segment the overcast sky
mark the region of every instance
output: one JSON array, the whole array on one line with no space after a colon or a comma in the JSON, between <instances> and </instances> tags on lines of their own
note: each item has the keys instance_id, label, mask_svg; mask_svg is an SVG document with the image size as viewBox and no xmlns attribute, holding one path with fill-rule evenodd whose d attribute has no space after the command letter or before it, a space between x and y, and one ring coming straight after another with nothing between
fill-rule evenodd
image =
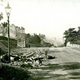
<instances>
[{"instance_id":1,"label":"overcast sky","mask_svg":"<svg viewBox=\"0 0 80 80\"><path fill-rule=\"evenodd\" d=\"M80 0L3 0L3 6L0 5L0 9L1 7L0 11L2 9L3 14L4 12L4 20L2 21L6 21L7 19L4 8L7 4L8 1L10 5L10 6L12 9L10 17L10 24L15 24L17 26L23 26L25 28L25 32L28 33L35 33L40 34L38 33L44 34L49 37L52 38L56 37L58 38L62 37L65 30L67 30L67 29L72 27L77 28L79 25L80 27Z\"/></svg>"}]
</instances>

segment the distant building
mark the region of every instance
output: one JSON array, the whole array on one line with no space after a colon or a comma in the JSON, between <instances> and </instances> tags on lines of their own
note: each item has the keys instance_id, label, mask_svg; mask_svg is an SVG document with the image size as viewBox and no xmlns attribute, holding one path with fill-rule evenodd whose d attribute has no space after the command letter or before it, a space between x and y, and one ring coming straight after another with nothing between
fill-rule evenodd
<instances>
[{"instance_id":1,"label":"distant building","mask_svg":"<svg viewBox=\"0 0 80 80\"><path fill-rule=\"evenodd\" d=\"M11 24L9 28L10 30L10 38L18 40L17 41L17 45L21 47L25 47L25 28L16 26L13 24ZM1 25L0 23L0 36L3 36L8 37L8 31L7 27L3 27L2 23Z\"/></svg>"},{"instance_id":2,"label":"distant building","mask_svg":"<svg viewBox=\"0 0 80 80\"><path fill-rule=\"evenodd\" d=\"M16 26L13 24L11 24L9 28L10 30L10 38L15 39L17 38L16 33ZM8 37L8 32L7 30L5 37Z\"/></svg>"},{"instance_id":3,"label":"distant building","mask_svg":"<svg viewBox=\"0 0 80 80\"><path fill-rule=\"evenodd\" d=\"M20 47L25 47L25 43L26 45L25 40L25 28L21 27L22 28L18 27L17 28L17 34L16 32L17 38L17 45Z\"/></svg>"},{"instance_id":4,"label":"distant building","mask_svg":"<svg viewBox=\"0 0 80 80\"><path fill-rule=\"evenodd\" d=\"M0 36L3 36L3 27L1 23L0 26Z\"/></svg>"},{"instance_id":5,"label":"distant building","mask_svg":"<svg viewBox=\"0 0 80 80\"><path fill-rule=\"evenodd\" d=\"M17 38L16 33L16 27L13 23L11 26L10 24L10 37L14 39L16 39Z\"/></svg>"},{"instance_id":6,"label":"distant building","mask_svg":"<svg viewBox=\"0 0 80 80\"><path fill-rule=\"evenodd\" d=\"M0 27L0 36L5 36L7 31L7 27L3 27L3 24L1 22Z\"/></svg>"}]
</instances>

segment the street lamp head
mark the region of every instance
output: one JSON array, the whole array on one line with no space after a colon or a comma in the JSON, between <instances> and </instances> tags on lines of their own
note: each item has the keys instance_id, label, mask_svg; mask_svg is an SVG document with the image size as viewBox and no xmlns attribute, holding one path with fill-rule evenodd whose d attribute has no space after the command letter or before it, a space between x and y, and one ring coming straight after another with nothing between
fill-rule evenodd
<instances>
[{"instance_id":1,"label":"street lamp head","mask_svg":"<svg viewBox=\"0 0 80 80\"><path fill-rule=\"evenodd\" d=\"M9 2L5 8L6 14L8 16L10 16L11 8L9 5Z\"/></svg>"}]
</instances>

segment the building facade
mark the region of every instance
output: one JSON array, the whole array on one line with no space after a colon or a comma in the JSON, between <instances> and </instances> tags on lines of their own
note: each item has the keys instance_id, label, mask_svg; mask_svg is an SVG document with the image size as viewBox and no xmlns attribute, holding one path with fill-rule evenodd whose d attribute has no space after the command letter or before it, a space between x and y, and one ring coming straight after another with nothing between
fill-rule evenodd
<instances>
[{"instance_id":1,"label":"building facade","mask_svg":"<svg viewBox=\"0 0 80 80\"><path fill-rule=\"evenodd\" d=\"M3 27L1 23L0 26L0 36L3 36Z\"/></svg>"},{"instance_id":2,"label":"building facade","mask_svg":"<svg viewBox=\"0 0 80 80\"><path fill-rule=\"evenodd\" d=\"M9 28L10 34L10 38L18 40L17 41L17 45L21 47L25 47L25 28L16 26L13 24L11 24ZM1 22L0 27L0 36L8 37L8 30L7 26L5 27L4 28Z\"/></svg>"}]
</instances>

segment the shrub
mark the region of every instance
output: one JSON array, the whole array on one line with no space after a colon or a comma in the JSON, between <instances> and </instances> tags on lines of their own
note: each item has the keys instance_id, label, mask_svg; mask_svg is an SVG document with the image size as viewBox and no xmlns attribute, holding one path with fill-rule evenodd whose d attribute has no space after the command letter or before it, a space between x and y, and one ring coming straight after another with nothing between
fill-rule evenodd
<instances>
[{"instance_id":1,"label":"shrub","mask_svg":"<svg viewBox=\"0 0 80 80\"><path fill-rule=\"evenodd\" d=\"M2 55L8 52L6 51L5 51L0 48L0 55Z\"/></svg>"},{"instance_id":2,"label":"shrub","mask_svg":"<svg viewBox=\"0 0 80 80\"><path fill-rule=\"evenodd\" d=\"M28 70L24 71L23 69L19 68L12 67L10 66L3 66L0 70L0 78L2 78L2 80L28 80L28 79L30 76L30 72L26 71Z\"/></svg>"},{"instance_id":3,"label":"shrub","mask_svg":"<svg viewBox=\"0 0 80 80\"><path fill-rule=\"evenodd\" d=\"M8 38L3 36L0 36L0 40L8 40Z\"/></svg>"}]
</instances>

